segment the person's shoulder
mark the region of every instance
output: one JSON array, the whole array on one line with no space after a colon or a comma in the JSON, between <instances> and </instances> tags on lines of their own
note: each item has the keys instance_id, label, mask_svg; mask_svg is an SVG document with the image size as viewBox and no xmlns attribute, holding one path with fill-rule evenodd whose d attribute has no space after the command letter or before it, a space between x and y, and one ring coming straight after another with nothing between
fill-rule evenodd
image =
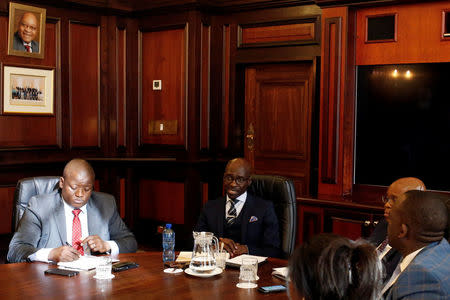
<instances>
[{"instance_id":1,"label":"person's shoulder","mask_svg":"<svg viewBox=\"0 0 450 300\"><path fill-rule=\"evenodd\" d=\"M28 202L28 208L32 209L33 210L48 210L49 208L54 206L58 204L61 198L59 191L54 191L54 192L46 194L41 194L33 196L32 196Z\"/></svg>"},{"instance_id":2,"label":"person's shoulder","mask_svg":"<svg viewBox=\"0 0 450 300\"><path fill-rule=\"evenodd\" d=\"M269 200L263 198L255 195L249 192L247 192L247 200L257 203L259 207L268 207L273 206L273 202Z\"/></svg>"},{"instance_id":3,"label":"person's shoulder","mask_svg":"<svg viewBox=\"0 0 450 300\"><path fill-rule=\"evenodd\" d=\"M217 197L219 198L209 200L205 203L204 208L207 209L213 208L221 205L225 203L225 196L220 196L222 197Z\"/></svg>"},{"instance_id":4,"label":"person's shoulder","mask_svg":"<svg viewBox=\"0 0 450 300\"><path fill-rule=\"evenodd\" d=\"M416 274L416 272L418 276L425 276L434 278L439 281L446 280L450 281L450 278L447 278L450 271L450 247L446 239L442 239L439 243L435 243L425 248L418 254L405 271L407 271L411 274Z\"/></svg>"}]
</instances>

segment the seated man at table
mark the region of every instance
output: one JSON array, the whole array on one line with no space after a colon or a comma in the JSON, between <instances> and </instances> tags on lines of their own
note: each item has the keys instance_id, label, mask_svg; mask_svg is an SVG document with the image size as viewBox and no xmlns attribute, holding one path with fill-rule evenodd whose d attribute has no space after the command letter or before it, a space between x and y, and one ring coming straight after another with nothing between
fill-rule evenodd
<instances>
[{"instance_id":1,"label":"seated man at table","mask_svg":"<svg viewBox=\"0 0 450 300\"><path fill-rule=\"evenodd\" d=\"M137 251L137 243L134 236L128 229L118 214L114 197L110 195L98 192L93 193L95 173L87 161L79 159L73 159L65 167L59 183L60 189L50 194L38 195L31 198L10 244L7 258L9 262L38 261L48 262L71 261L78 259L88 248L91 252L108 253L115 255L120 253Z\"/></svg>"},{"instance_id":2,"label":"seated man at table","mask_svg":"<svg viewBox=\"0 0 450 300\"><path fill-rule=\"evenodd\" d=\"M224 245L224 249L229 252L232 257L247 253L254 255L277 257L280 255L280 244L278 220L272 203L257 197L247 192L247 188L251 183L251 167L249 162L242 158L237 158L228 162L223 179L226 196L207 202L198 220L195 231L204 231L213 232L220 240Z\"/></svg>"},{"instance_id":3,"label":"seated man at table","mask_svg":"<svg viewBox=\"0 0 450 300\"><path fill-rule=\"evenodd\" d=\"M408 191L397 199L391 210L388 222L388 235L391 245L402 254L402 259L390 280L383 289L381 293L388 299L447 299L450 294L450 245L444 237L444 232L447 226L448 213L445 205L438 194L430 192L416 191Z\"/></svg>"},{"instance_id":4,"label":"seated man at table","mask_svg":"<svg viewBox=\"0 0 450 300\"><path fill-rule=\"evenodd\" d=\"M392 207L398 198L404 193L411 190L419 190L423 191L426 189L424 184L420 179L412 177L404 177L393 182L388 188L386 194L383 198L384 206L384 219L379 222L371 236L367 239L377 247L377 251L379 258L382 260L385 270L384 284L388 282L391 277L400 260L401 256L400 252L390 246L387 236L387 222Z\"/></svg>"}]
</instances>

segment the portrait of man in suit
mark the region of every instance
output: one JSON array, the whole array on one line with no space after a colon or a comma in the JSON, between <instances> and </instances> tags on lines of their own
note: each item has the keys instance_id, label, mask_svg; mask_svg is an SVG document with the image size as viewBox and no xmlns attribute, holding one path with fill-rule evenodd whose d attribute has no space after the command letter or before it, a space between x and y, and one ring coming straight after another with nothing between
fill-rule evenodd
<instances>
[{"instance_id":1,"label":"portrait of man in suit","mask_svg":"<svg viewBox=\"0 0 450 300\"><path fill-rule=\"evenodd\" d=\"M280 255L280 242L278 220L272 203L249 193L247 189L251 183L252 168L249 162L242 158L237 158L229 161L226 167L223 179L223 184L226 195L215 200L208 201L201 213L194 231L202 231L213 232L220 240L224 244L224 248L232 257L247 253L254 255L276 257Z\"/></svg>"},{"instance_id":2,"label":"portrait of man in suit","mask_svg":"<svg viewBox=\"0 0 450 300\"><path fill-rule=\"evenodd\" d=\"M45 28L45 21L46 13L45 9L13 3L10 3L10 16L9 25L10 29L8 55L30 56L43 58L43 47Z\"/></svg>"}]
</instances>

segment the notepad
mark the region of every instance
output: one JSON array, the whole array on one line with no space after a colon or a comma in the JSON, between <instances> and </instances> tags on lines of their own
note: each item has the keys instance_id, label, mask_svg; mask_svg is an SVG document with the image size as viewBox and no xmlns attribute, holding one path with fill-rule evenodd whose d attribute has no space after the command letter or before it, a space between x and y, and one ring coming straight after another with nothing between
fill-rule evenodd
<instances>
[{"instance_id":1,"label":"notepad","mask_svg":"<svg viewBox=\"0 0 450 300\"><path fill-rule=\"evenodd\" d=\"M236 267L240 267L242 263L242 259L245 258L256 258L259 264L267 260L267 257L257 256L245 254L234 257L235 258L230 259L227 259L226 264L228 265L226 266Z\"/></svg>"},{"instance_id":2,"label":"notepad","mask_svg":"<svg viewBox=\"0 0 450 300\"><path fill-rule=\"evenodd\" d=\"M180 251L180 252L176 260L176 262L190 262L192 257L192 252L190 251Z\"/></svg>"},{"instance_id":3,"label":"notepad","mask_svg":"<svg viewBox=\"0 0 450 300\"><path fill-rule=\"evenodd\" d=\"M100 257L88 255L80 256L79 260L75 260L70 262L59 262L58 264L58 268L66 269L81 270L90 270L95 269L98 265L102 264L104 260L100 255ZM112 259L112 262L117 262L120 260L116 259Z\"/></svg>"},{"instance_id":4,"label":"notepad","mask_svg":"<svg viewBox=\"0 0 450 300\"><path fill-rule=\"evenodd\" d=\"M280 267L278 268L273 268L272 276L273 274L273 276L286 281L289 281L288 271L288 267Z\"/></svg>"}]
</instances>

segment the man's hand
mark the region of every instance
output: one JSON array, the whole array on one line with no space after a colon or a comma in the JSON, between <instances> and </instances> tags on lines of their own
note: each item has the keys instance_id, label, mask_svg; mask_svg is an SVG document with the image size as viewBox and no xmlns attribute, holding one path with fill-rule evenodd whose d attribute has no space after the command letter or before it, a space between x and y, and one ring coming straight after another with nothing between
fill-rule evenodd
<instances>
[{"instance_id":1,"label":"man's hand","mask_svg":"<svg viewBox=\"0 0 450 300\"><path fill-rule=\"evenodd\" d=\"M246 245L242 245L238 243L236 243L232 240L227 238L219 238L220 242L224 244L224 248L230 255L230 257L234 257L243 254L248 253L248 249Z\"/></svg>"},{"instance_id":2,"label":"man's hand","mask_svg":"<svg viewBox=\"0 0 450 300\"><path fill-rule=\"evenodd\" d=\"M98 235L92 235L94 236L89 236L86 238L81 242L81 246L84 246L86 243L91 250L91 252L97 252L104 253L108 251L110 251L111 248L109 244L101 239Z\"/></svg>"},{"instance_id":3,"label":"man's hand","mask_svg":"<svg viewBox=\"0 0 450 300\"><path fill-rule=\"evenodd\" d=\"M55 248L50 251L48 258L50 261L57 262L68 262L76 260L79 258L80 254L76 249L70 246L60 246L62 247Z\"/></svg>"}]
</instances>

